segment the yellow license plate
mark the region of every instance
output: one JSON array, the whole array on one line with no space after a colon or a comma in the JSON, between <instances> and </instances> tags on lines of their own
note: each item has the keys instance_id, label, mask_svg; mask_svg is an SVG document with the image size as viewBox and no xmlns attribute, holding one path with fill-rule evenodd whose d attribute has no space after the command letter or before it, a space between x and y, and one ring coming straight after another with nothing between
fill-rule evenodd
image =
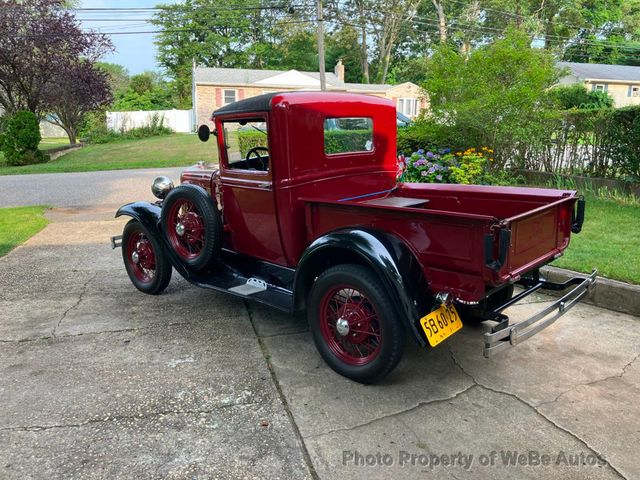
<instances>
[{"instance_id":1,"label":"yellow license plate","mask_svg":"<svg viewBox=\"0 0 640 480\"><path fill-rule=\"evenodd\" d=\"M435 346L462 328L462 322L453 304L449 306L442 305L442 306L425 316L420 321L422 327L425 332L430 345Z\"/></svg>"}]
</instances>

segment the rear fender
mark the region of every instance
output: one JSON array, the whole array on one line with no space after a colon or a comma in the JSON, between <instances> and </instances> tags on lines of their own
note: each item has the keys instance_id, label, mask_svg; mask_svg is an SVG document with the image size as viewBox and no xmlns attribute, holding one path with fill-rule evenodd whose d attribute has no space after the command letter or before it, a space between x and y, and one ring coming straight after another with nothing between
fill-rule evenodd
<instances>
[{"instance_id":1,"label":"rear fender","mask_svg":"<svg viewBox=\"0 0 640 480\"><path fill-rule=\"evenodd\" d=\"M348 229L329 233L315 240L307 249L300 260L294 281L294 299L296 310L305 310L307 297L316 278L326 269L341 263L357 263L371 268L391 295L396 311L419 344L423 346L427 345L425 335L418 328L418 318L431 311L434 301L423 273L422 267L405 243L395 236L374 230L362 229Z\"/></svg>"}]
</instances>

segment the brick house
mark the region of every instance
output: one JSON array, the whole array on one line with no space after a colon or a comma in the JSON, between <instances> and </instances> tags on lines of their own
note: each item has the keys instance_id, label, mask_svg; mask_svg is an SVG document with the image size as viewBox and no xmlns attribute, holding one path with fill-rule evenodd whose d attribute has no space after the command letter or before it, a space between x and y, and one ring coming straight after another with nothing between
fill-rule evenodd
<instances>
[{"instance_id":1,"label":"brick house","mask_svg":"<svg viewBox=\"0 0 640 480\"><path fill-rule=\"evenodd\" d=\"M589 90L599 90L608 92L614 100L615 107L622 107L640 104L640 67L635 66L562 62L557 62L558 68L567 68L570 73L559 80L559 85L582 84Z\"/></svg>"},{"instance_id":2,"label":"brick house","mask_svg":"<svg viewBox=\"0 0 640 480\"><path fill-rule=\"evenodd\" d=\"M286 71L198 67L194 65L192 92L196 125L207 123L213 111L227 104L238 100L276 91L320 90L319 72ZM326 73L327 90L367 94L391 99L396 104L398 111L411 118L415 117L428 105L418 86L409 82L396 85L348 83L344 81L344 66L340 60L333 71Z\"/></svg>"}]
</instances>

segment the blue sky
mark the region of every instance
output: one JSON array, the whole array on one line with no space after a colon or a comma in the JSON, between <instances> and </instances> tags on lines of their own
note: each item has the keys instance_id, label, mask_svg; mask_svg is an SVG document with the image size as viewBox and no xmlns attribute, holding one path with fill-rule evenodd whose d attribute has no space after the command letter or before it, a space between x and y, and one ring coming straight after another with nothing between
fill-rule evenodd
<instances>
[{"instance_id":1,"label":"blue sky","mask_svg":"<svg viewBox=\"0 0 640 480\"><path fill-rule=\"evenodd\" d=\"M121 64L127 68L132 75L147 70L160 70L156 63L156 49L153 43L154 35L148 34L137 34L133 35L111 35L116 51L105 57L104 61ZM150 12L94 12L82 11L77 13L77 18L81 20L84 28L96 29L105 32L149 31L157 29L143 20L151 16ZM127 8L154 7L159 3L177 3L177 0L83 0L79 3L78 8ZM96 21L105 18L119 21Z\"/></svg>"}]
</instances>

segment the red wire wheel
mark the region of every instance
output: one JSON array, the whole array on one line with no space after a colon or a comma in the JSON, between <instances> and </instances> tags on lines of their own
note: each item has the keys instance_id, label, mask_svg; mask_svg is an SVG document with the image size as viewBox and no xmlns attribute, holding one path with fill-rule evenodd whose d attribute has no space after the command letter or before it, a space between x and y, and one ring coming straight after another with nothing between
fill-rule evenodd
<instances>
[{"instance_id":1,"label":"red wire wheel","mask_svg":"<svg viewBox=\"0 0 640 480\"><path fill-rule=\"evenodd\" d=\"M320 328L325 341L330 350L341 360L349 365L365 365L374 359L379 354L381 333L377 312L370 300L363 293L349 285L340 285L327 291L322 300L320 315L321 321Z\"/></svg>"},{"instance_id":2,"label":"red wire wheel","mask_svg":"<svg viewBox=\"0 0 640 480\"><path fill-rule=\"evenodd\" d=\"M201 253L205 243L205 231L203 219L196 206L190 201L186 199L180 199L171 205L168 215L169 229L166 231L171 244L178 255L184 260L191 260L197 258Z\"/></svg>"},{"instance_id":3,"label":"red wire wheel","mask_svg":"<svg viewBox=\"0 0 640 480\"><path fill-rule=\"evenodd\" d=\"M172 267L165 253L156 238L137 220L131 220L126 225L123 231L122 244L122 254L125 267L130 279L136 288L144 293L157 294L163 291L170 282Z\"/></svg>"},{"instance_id":4,"label":"red wire wheel","mask_svg":"<svg viewBox=\"0 0 640 480\"><path fill-rule=\"evenodd\" d=\"M217 255L221 246L221 233L222 229L220 213L214 206L208 193L199 186L185 184L175 188L168 194L163 204L161 215L162 228L169 244L181 261L194 270L204 269Z\"/></svg>"},{"instance_id":5,"label":"red wire wheel","mask_svg":"<svg viewBox=\"0 0 640 480\"><path fill-rule=\"evenodd\" d=\"M319 353L331 368L343 376L362 383L373 383L379 381L392 371L400 360L404 349L405 335L404 325L400 323L390 296L372 270L361 265L343 264L332 267L321 274L314 283L307 304L309 326Z\"/></svg>"},{"instance_id":6,"label":"red wire wheel","mask_svg":"<svg viewBox=\"0 0 640 480\"><path fill-rule=\"evenodd\" d=\"M156 273L156 263L154 251L150 241L147 237L145 233L139 230L134 232L128 238L125 257L132 271L137 279L143 283L151 283L155 277Z\"/></svg>"}]
</instances>

